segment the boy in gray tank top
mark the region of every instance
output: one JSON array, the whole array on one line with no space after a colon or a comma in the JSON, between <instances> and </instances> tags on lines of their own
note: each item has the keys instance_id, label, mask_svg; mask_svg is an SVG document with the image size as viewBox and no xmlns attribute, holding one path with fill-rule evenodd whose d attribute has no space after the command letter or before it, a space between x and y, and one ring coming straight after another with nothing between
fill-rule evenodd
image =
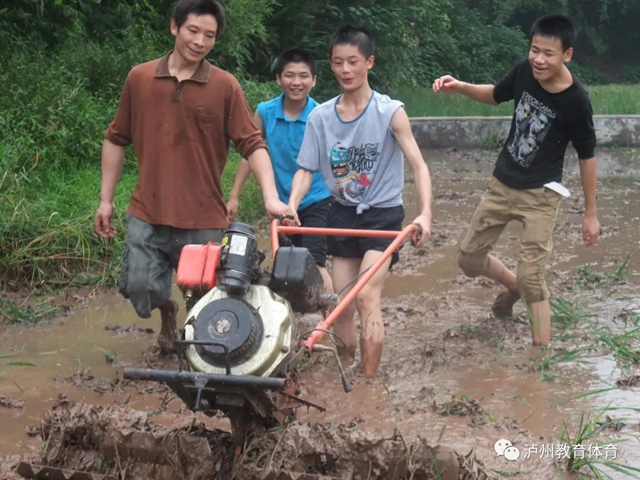
<instances>
[{"instance_id":1,"label":"boy in gray tank top","mask_svg":"<svg viewBox=\"0 0 640 480\"><path fill-rule=\"evenodd\" d=\"M404 218L402 191L404 184L404 157L408 159L413 171L422 213L412 222L419 225L422 232L419 238L414 238L416 248L422 248L431 235L431 183L429 171L413 135L407 114L402 103L372 90L368 82L368 72L374 65L374 43L366 31L346 25L337 31L330 42L330 59L331 67L342 89L342 94L318 106L309 116L298 160L299 169L294 177L289 203L294 212L308 190L315 172L321 172L325 183L335 200L328 214L327 228L400 231ZM355 304L349 305L336 321L332 330L346 343L339 353L348 362L354 362L358 341L354 319L356 308L362 323L360 340L363 374L370 379L377 376L385 336L380 305L380 298L386 275L393 264L399 260L398 251L386 261L357 296ZM353 286L350 282L374 264L391 243L391 239L327 236L327 253L333 257L331 273L334 289L343 298Z\"/></svg>"}]
</instances>

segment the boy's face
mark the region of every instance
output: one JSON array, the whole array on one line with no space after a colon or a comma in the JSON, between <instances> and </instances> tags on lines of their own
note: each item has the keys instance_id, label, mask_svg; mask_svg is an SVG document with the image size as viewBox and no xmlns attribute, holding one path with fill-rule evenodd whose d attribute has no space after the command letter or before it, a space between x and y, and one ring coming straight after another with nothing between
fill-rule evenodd
<instances>
[{"instance_id":1,"label":"boy's face","mask_svg":"<svg viewBox=\"0 0 640 480\"><path fill-rule=\"evenodd\" d=\"M173 19L171 21L171 31L175 38L175 49L184 60L189 63L196 63L205 58L215 44L217 28L218 27L216 18L211 15L201 15L189 14L186 20L179 29Z\"/></svg>"},{"instance_id":2,"label":"boy's face","mask_svg":"<svg viewBox=\"0 0 640 480\"><path fill-rule=\"evenodd\" d=\"M307 64L303 62L292 62L285 65L281 74L276 76L276 81L288 99L294 101L300 101L305 99L311 90L316 84L316 77L312 75L311 70Z\"/></svg>"},{"instance_id":3,"label":"boy's face","mask_svg":"<svg viewBox=\"0 0 640 480\"><path fill-rule=\"evenodd\" d=\"M373 67L374 61L374 56L366 58L355 45L344 44L334 46L331 56L331 68L342 88L345 92L354 91L361 87L367 80L368 71Z\"/></svg>"},{"instance_id":4,"label":"boy's face","mask_svg":"<svg viewBox=\"0 0 640 480\"><path fill-rule=\"evenodd\" d=\"M560 74L564 63L570 61L573 51L572 47L563 52L562 41L558 38L536 35L534 35L531 42L528 58L533 70L534 78L540 82L544 82L549 80Z\"/></svg>"}]
</instances>

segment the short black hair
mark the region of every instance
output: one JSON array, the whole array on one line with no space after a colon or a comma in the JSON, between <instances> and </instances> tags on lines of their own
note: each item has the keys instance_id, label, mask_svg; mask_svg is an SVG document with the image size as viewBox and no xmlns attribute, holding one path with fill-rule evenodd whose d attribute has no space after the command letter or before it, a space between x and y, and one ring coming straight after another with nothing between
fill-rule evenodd
<instances>
[{"instance_id":1,"label":"short black hair","mask_svg":"<svg viewBox=\"0 0 640 480\"><path fill-rule=\"evenodd\" d=\"M573 47L575 40L575 32L574 27L571 21L568 17L561 15L549 15L538 18L534 23L530 32L530 41L532 41L534 35L556 38L560 40L562 45L563 51L565 51Z\"/></svg>"},{"instance_id":2,"label":"short black hair","mask_svg":"<svg viewBox=\"0 0 640 480\"><path fill-rule=\"evenodd\" d=\"M367 30L363 28L350 25L346 25L339 28L334 34L331 39L329 47L329 56L331 57L334 46L346 44L356 46L366 59L374 54L375 44L373 39Z\"/></svg>"},{"instance_id":3,"label":"short black hair","mask_svg":"<svg viewBox=\"0 0 640 480\"><path fill-rule=\"evenodd\" d=\"M274 70L276 75L281 75L286 65L290 63L303 63L307 65L311 72L312 76L316 76L316 67L315 60L311 54L305 50L298 48L292 48L282 53L278 59Z\"/></svg>"},{"instance_id":4,"label":"short black hair","mask_svg":"<svg viewBox=\"0 0 640 480\"><path fill-rule=\"evenodd\" d=\"M216 40L220 38L224 31L226 23L226 14L223 5L217 0L179 0L175 5L172 18L175 22L178 29L184 24L190 14L194 14L198 16L203 15L211 15L216 19L217 23Z\"/></svg>"}]
</instances>

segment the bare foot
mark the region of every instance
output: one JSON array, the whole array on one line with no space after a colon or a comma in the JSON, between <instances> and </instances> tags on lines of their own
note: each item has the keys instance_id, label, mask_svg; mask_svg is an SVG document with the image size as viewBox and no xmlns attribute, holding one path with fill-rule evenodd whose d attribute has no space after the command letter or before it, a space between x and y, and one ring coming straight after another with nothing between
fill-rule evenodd
<instances>
[{"instance_id":1,"label":"bare foot","mask_svg":"<svg viewBox=\"0 0 640 480\"><path fill-rule=\"evenodd\" d=\"M161 330L158 339L158 343L160 347L160 353L163 355L167 355L176 353L175 341L179 340L179 335L177 325L177 314L179 307L178 302L171 300L161 307L160 306L161 318Z\"/></svg>"},{"instance_id":2,"label":"bare foot","mask_svg":"<svg viewBox=\"0 0 640 480\"><path fill-rule=\"evenodd\" d=\"M512 316L514 304L520 299L520 294L517 292L507 290L500 293L496 298L492 307L492 311L495 316L500 317L508 317Z\"/></svg>"}]
</instances>

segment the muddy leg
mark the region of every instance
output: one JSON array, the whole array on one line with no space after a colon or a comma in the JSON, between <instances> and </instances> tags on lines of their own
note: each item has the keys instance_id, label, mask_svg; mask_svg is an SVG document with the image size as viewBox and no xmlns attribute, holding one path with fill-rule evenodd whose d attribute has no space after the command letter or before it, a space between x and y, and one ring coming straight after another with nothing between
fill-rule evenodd
<instances>
[{"instance_id":1,"label":"muddy leg","mask_svg":"<svg viewBox=\"0 0 640 480\"><path fill-rule=\"evenodd\" d=\"M550 341L550 317L551 313L550 309L549 300L533 303L529 305L532 334L532 343L535 345L548 345Z\"/></svg>"},{"instance_id":2,"label":"muddy leg","mask_svg":"<svg viewBox=\"0 0 640 480\"><path fill-rule=\"evenodd\" d=\"M556 223L560 204L562 197L555 193L548 198L546 192L542 200L538 199L535 209L528 208L524 214L524 228L522 245L520 250L517 277L518 290L523 299L528 305L532 332L532 341L534 345L548 345L550 341L550 320L551 312L549 302L550 294L546 282L547 265L553 250L553 230Z\"/></svg>"},{"instance_id":3,"label":"muddy leg","mask_svg":"<svg viewBox=\"0 0 640 480\"><path fill-rule=\"evenodd\" d=\"M355 302L352 302L336 320L333 326L333 331L344 342L345 346L343 348L339 340L335 341L338 345L338 352L345 367L351 365L355 359L357 347L357 335L354 317L356 309ZM359 273L360 259L334 257L332 264L332 282L336 293L343 291L340 295L340 300L344 299L356 282L348 285Z\"/></svg>"},{"instance_id":4,"label":"muddy leg","mask_svg":"<svg viewBox=\"0 0 640 480\"><path fill-rule=\"evenodd\" d=\"M331 277L328 272L326 268L327 267L322 267L318 266L318 269L320 273L324 283L324 293L325 295L329 295L334 293L333 284Z\"/></svg>"},{"instance_id":5,"label":"muddy leg","mask_svg":"<svg viewBox=\"0 0 640 480\"><path fill-rule=\"evenodd\" d=\"M523 300L527 303L532 334L532 341L534 345L548 345L550 340L550 320L551 312L549 302L549 293L544 276L546 270L545 266L549 253L539 249L530 242L524 243L519 264L517 277L519 290Z\"/></svg>"},{"instance_id":6,"label":"muddy leg","mask_svg":"<svg viewBox=\"0 0 640 480\"><path fill-rule=\"evenodd\" d=\"M179 334L177 326L177 314L179 307L177 302L173 300L169 300L161 305L159 308L161 313L161 330L158 338L158 342L160 346L161 354L166 355L171 354L176 352L175 341L179 340Z\"/></svg>"},{"instance_id":7,"label":"muddy leg","mask_svg":"<svg viewBox=\"0 0 640 480\"><path fill-rule=\"evenodd\" d=\"M484 275L489 278L503 285L507 289L498 295L492 307L493 313L498 316L511 316L514 304L521 298L518 289L516 275L512 272L499 260L489 254L489 265Z\"/></svg>"},{"instance_id":8,"label":"muddy leg","mask_svg":"<svg viewBox=\"0 0 640 480\"><path fill-rule=\"evenodd\" d=\"M330 275L326 267L317 266L323 280L324 286L323 295L330 295L334 293L333 287L333 283ZM325 320L330 313L331 307L327 306L322 308L321 311L322 316Z\"/></svg>"},{"instance_id":9,"label":"muddy leg","mask_svg":"<svg viewBox=\"0 0 640 480\"><path fill-rule=\"evenodd\" d=\"M489 254L506 226L513 218L510 212L508 191L504 185L493 177L485 194L473 215L467 232L459 248L458 263L465 275L472 278L482 275L503 285L507 289L497 297L492 309L495 314L511 314L513 304L519 299L516 277L513 272L509 271L503 263Z\"/></svg>"},{"instance_id":10,"label":"muddy leg","mask_svg":"<svg viewBox=\"0 0 640 480\"><path fill-rule=\"evenodd\" d=\"M384 325L380 305L381 293L391 260L390 257L358 294L356 302L361 324L361 335L360 340L362 359L362 370L365 377L370 378L376 378L382 354L385 335ZM366 252L361 268L362 273L380 258L382 252L370 250Z\"/></svg>"}]
</instances>

